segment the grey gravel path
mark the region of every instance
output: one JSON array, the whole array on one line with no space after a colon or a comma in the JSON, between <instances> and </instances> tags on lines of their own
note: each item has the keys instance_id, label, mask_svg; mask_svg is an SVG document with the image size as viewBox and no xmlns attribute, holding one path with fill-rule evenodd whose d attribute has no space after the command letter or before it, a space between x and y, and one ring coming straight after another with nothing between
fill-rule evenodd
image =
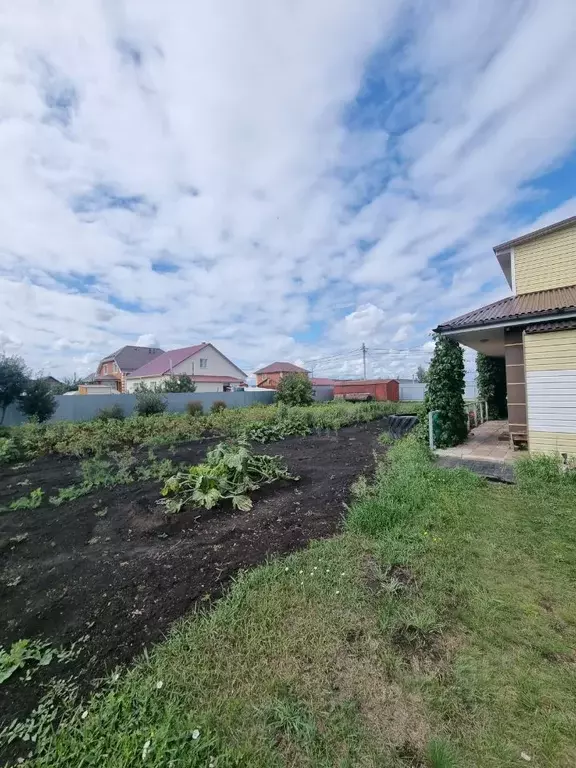
<instances>
[{"instance_id":1,"label":"grey gravel path","mask_svg":"<svg viewBox=\"0 0 576 768\"><path fill-rule=\"evenodd\" d=\"M475 473L489 479L510 483L515 483L513 466L502 462L495 462L471 459L467 459L445 456L437 458L438 465L447 468L466 468Z\"/></svg>"}]
</instances>

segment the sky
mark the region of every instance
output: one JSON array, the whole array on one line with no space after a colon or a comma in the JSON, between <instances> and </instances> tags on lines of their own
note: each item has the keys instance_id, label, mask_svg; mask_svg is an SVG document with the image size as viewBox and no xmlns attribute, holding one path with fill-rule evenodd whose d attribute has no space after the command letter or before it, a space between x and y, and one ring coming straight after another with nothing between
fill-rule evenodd
<instances>
[{"instance_id":1,"label":"sky","mask_svg":"<svg viewBox=\"0 0 576 768\"><path fill-rule=\"evenodd\" d=\"M355 376L361 372L360 345L367 345L368 375L409 376L429 358L433 326L509 293L491 247L520 233L576 213L576 4L571 0L311 0L19 0L0 11L0 352L22 355L33 369L57 376L89 373L102 357L124 344L156 345L169 349L209 340L248 372L277 359L303 363L317 375Z\"/></svg>"}]
</instances>

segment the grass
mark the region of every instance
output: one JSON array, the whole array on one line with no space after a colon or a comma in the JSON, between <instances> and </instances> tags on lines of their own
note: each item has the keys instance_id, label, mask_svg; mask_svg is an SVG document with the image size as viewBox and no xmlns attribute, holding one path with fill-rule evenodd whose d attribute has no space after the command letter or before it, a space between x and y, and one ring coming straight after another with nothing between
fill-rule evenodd
<instances>
[{"instance_id":1,"label":"grass","mask_svg":"<svg viewBox=\"0 0 576 768\"><path fill-rule=\"evenodd\" d=\"M491 485L464 470L443 470L431 464L427 451L411 437L393 446L372 484L359 483L344 534L244 574L212 611L184 619L165 640L117 681L109 681L91 702L68 712L65 726L40 740L33 768L66 766L159 767L345 768L355 766L433 768L502 768L524 764L560 768L576 765L576 586L576 527L574 481L540 462L520 465L518 487Z\"/></svg>"}]
</instances>

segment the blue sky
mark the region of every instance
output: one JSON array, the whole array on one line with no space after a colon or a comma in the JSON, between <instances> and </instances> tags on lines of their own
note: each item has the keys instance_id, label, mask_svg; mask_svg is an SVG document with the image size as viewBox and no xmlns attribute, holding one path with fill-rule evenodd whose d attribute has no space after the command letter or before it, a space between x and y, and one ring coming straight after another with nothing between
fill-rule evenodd
<instances>
[{"instance_id":1,"label":"blue sky","mask_svg":"<svg viewBox=\"0 0 576 768\"><path fill-rule=\"evenodd\" d=\"M360 373L360 344L373 348L370 374L409 375L430 355L430 330L439 322L505 295L508 290L491 248L521 232L576 213L576 45L576 5L566 0L364 0L360 5L354 0L240 0L233 4L178 0L66 1L56 15L42 0L26 0L5 11L0 77L0 142L2 201L0 212L0 349L23 355L34 368L60 375L90 372L99 358L125 343L153 344L168 348L210 340L248 371L278 358L298 362L333 357L315 366L317 375Z\"/></svg>"}]
</instances>

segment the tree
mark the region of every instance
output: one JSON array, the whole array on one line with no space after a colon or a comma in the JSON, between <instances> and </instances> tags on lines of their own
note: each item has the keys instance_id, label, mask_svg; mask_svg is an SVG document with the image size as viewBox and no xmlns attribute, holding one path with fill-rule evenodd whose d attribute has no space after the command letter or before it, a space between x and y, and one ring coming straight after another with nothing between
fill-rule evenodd
<instances>
[{"instance_id":1,"label":"tree","mask_svg":"<svg viewBox=\"0 0 576 768\"><path fill-rule=\"evenodd\" d=\"M18 398L18 409L30 418L37 418L40 422L44 422L52 416L58 406L50 383L44 379L36 379L27 381L25 389Z\"/></svg>"},{"instance_id":2,"label":"tree","mask_svg":"<svg viewBox=\"0 0 576 768\"><path fill-rule=\"evenodd\" d=\"M490 357L482 353L478 353L476 358L477 376L477 382L479 399L487 401L488 407L488 415L490 419L507 419L507 394L505 361L504 357Z\"/></svg>"},{"instance_id":3,"label":"tree","mask_svg":"<svg viewBox=\"0 0 576 768\"><path fill-rule=\"evenodd\" d=\"M196 386L191 377L187 373L175 374L177 375L172 374L163 384L163 391L167 393L192 393L196 391Z\"/></svg>"},{"instance_id":4,"label":"tree","mask_svg":"<svg viewBox=\"0 0 576 768\"><path fill-rule=\"evenodd\" d=\"M445 336L436 335L435 340L435 350L428 372L428 385L424 403L424 412L438 411L435 430L435 443L439 448L457 445L467 437L467 423L464 398L465 383L464 378L465 372L463 351L459 343Z\"/></svg>"},{"instance_id":5,"label":"tree","mask_svg":"<svg viewBox=\"0 0 576 768\"><path fill-rule=\"evenodd\" d=\"M428 379L428 369L424 368L421 364L417 369L416 374L416 381L420 383L427 383Z\"/></svg>"},{"instance_id":6,"label":"tree","mask_svg":"<svg viewBox=\"0 0 576 768\"><path fill-rule=\"evenodd\" d=\"M312 384L307 374L294 372L283 375L280 379L277 389L276 400L290 406L310 405L313 401L313 391Z\"/></svg>"},{"instance_id":7,"label":"tree","mask_svg":"<svg viewBox=\"0 0 576 768\"><path fill-rule=\"evenodd\" d=\"M23 359L16 356L10 356L0 355L0 424L3 423L6 411L11 404L17 401L24 391L29 380L29 371Z\"/></svg>"}]
</instances>

